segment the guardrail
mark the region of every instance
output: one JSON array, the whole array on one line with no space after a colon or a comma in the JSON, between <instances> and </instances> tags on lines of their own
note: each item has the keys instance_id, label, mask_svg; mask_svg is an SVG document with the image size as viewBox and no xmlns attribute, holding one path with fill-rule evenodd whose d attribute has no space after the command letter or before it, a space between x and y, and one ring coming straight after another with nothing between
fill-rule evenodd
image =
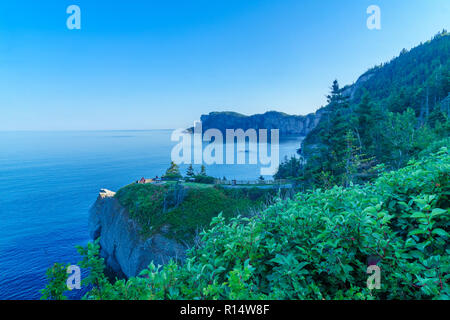
<instances>
[{"instance_id":1,"label":"guardrail","mask_svg":"<svg viewBox=\"0 0 450 320\"><path fill-rule=\"evenodd\" d=\"M257 179L259 180L217 180L216 179L215 184L222 185L283 185L291 183L293 183L289 180L284 179L270 180L263 180Z\"/></svg>"}]
</instances>

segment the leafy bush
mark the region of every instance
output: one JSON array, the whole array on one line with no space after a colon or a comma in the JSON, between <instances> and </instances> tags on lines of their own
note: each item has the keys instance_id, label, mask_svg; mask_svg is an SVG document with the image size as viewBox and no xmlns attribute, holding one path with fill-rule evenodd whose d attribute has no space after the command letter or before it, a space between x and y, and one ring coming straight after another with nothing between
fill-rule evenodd
<instances>
[{"instance_id":1,"label":"leafy bush","mask_svg":"<svg viewBox=\"0 0 450 320\"><path fill-rule=\"evenodd\" d=\"M67 289L66 281L67 277L67 272L68 265L64 265L56 262L53 266L46 271L46 277L48 282L44 289L40 290L41 295L41 300L64 300L68 298L63 294Z\"/></svg>"},{"instance_id":2,"label":"leafy bush","mask_svg":"<svg viewBox=\"0 0 450 320\"><path fill-rule=\"evenodd\" d=\"M216 179L216 178L210 176L202 175L201 174L199 175L194 176L195 182L197 183L210 184L214 184Z\"/></svg>"}]
</instances>

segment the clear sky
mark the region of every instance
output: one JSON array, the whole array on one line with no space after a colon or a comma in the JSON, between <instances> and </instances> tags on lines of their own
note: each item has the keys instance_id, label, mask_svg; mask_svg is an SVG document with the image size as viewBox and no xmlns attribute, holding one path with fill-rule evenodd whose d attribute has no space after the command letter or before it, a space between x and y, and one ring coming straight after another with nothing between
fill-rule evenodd
<instances>
[{"instance_id":1,"label":"clear sky","mask_svg":"<svg viewBox=\"0 0 450 320\"><path fill-rule=\"evenodd\" d=\"M293 114L308 114L325 104L325 96L332 81L337 78L342 85L352 83L369 68L394 57L404 48L408 49L430 38L443 28L450 29L450 0L440 0L190 0L128 1L78 0L0 1L0 130L92 130L115 129L154 129L187 127L202 114L212 111L235 111L248 114L277 110ZM69 30L66 26L66 8L73 3L81 7L81 30ZM373 3L381 8L381 30L368 30L366 8Z\"/></svg>"}]
</instances>

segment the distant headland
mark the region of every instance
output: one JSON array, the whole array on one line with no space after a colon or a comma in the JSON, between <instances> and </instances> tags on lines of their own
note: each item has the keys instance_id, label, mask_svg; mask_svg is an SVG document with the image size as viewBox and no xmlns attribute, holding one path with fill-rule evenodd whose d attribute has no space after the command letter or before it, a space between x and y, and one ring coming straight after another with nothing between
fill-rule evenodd
<instances>
[{"instance_id":1,"label":"distant headland","mask_svg":"<svg viewBox=\"0 0 450 320\"><path fill-rule=\"evenodd\" d=\"M253 129L257 130L262 129L279 129L280 136L293 135L305 136L316 127L323 113L323 109L319 109L317 112L309 114L305 116L295 115L289 115L283 112L269 111L263 114L257 114L249 116L234 112L212 112L206 115L202 115L200 119L202 123L203 130L213 129L211 128L217 129L225 133L226 129L241 129L245 130L249 129ZM193 127L186 130L189 132L193 132Z\"/></svg>"}]
</instances>

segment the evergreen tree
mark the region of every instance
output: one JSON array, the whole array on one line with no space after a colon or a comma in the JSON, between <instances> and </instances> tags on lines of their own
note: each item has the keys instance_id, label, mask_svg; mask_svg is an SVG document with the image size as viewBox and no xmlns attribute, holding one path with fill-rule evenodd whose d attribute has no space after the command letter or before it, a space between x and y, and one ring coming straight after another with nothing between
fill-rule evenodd
<instances>
[{"instance_id":1,"label":"evergreen tree","mask_svg":"<svg viewBox=\"0 0 450 320\"><path fill-rule=\"evenodd\" d=\"M192 164L190 164L187 170L186 175L189 178L191 178L195 176L194 170Z\"/></svg>"},{"instance_id":2,"label":"evergreen tree","mask_svg":"<svg viewBox=\"0 0 450 320\"><path fill-rule=\"evenodd\" d=\"M366 90L360 102L355 110L355 120L354 131L360 148L360 152L363 152L367 154L374 155L379 148L380 133L377 126L383 118L383 112L378 106L371 102L369 94Z\"/></svg>"},{"instance_id":3,"label":"evergreen tree","mask_svg":"<svg viewBox=\"0 0 450 320\"><path fill-rule=\"evenodd\" d=\"M330 113L328 114L331 116L327 132L324 138L325 145L327 146L326 150L327 154L324 159L327 159L325 171L329 171L332 175L336 176L342 173L343 169L340 165L344 156L346 144L345 137L347 132L350 128L351 124L351 110L349 109L348 100L342 94L336 79L333 83L331 94L328 97Z\"/></svg>"},{"instance_id":4,"label":"evergreen tree","mask_svg":"<svg viewBox=\"0 0 450 320\"><path fill-rule=\"evenodd\" d=\"M206 173L206 169L204 165L202 165L201 168L199 175L201 176L205 176L207 175Z\"/></svg>"},{"instance_id":5,"label":"evergreen tree","mask_svg":"<svg viewBox=\"0 0 450 320\"><path fill-rule=\"evenodd\" d=\"M176 163L172 161L170 166L166 171L165 175L162 177L169 179L178 179L182 177L180 173L179 167Z\"/></svg>"}]
</instances>

